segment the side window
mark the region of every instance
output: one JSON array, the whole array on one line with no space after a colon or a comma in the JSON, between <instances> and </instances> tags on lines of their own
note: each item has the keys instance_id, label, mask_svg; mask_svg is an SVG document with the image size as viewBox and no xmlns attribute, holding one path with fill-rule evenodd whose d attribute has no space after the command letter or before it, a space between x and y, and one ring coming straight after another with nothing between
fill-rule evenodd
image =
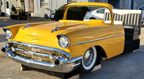
<instances>
[{"instance_id":1,"label":"side window","mask_svg":"<svg viewBox=\"0 0 144 79\"><path fill-rule=\"evenodd\" d=\"M96 11L98 12L96 13L100 13L104 14L105 10L106 9L101 9Z\"/></svg>"}]
</instances>

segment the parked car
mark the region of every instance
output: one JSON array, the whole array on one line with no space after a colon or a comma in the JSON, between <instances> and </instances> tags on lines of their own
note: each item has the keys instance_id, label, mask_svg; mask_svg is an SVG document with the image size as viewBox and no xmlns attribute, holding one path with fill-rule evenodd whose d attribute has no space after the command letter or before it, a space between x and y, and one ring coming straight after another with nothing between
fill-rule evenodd
<instances>
[{"instance_id":1,"label":"parked car","mask_svg":"<svg viewBox=\"0 0 144 79\"><path fill-rule=\"evenodd\" d=\"M91 11L86 12L84 19L84 20L95 19L99 19L103 20L105 10L107 9L105 8L101 8Z\"/></svg>"},{"instance_id":2,"label":"parked car","mask_svg":"<svg viewBox=\"0 0 144 79\"><path fill-rule=\"evenodd\" d=\"M92 19L99 19L103 20L104 19L104 15L105 11L110 11L106 8L98 8L100 9L96 9L91 11L86 12L85 16L83 20L86 21ZM116 9L111 9L114 10L118 10Z\"/></svg>"},{"instance_id":3,"label":"parked car","mask_svg":"<svg viewBox=\"0 0 144 79\"><path fill-rule=\"evenodd\" d=\"M119 17L117 21L124 21L123 25L119 24L115 25L114 23L115 18L113 18L113 14L112 10L113 6L107 3L101 3L88 2L84 3L75 3L69 4L67 5L65 10L63 19L58 22L52 23L42 22L44 23L39 23L23 24L8 26L3 29L5 31L6 35L6 39L8 39L7 43L2 49L3 52L6 52L11 59L22 64L21 70L26 69L27 66L30 67L42 69L55 72L65 73L69 73L76 69L80 69L78 70L83 73L87 73L91 72L94 68L96 66L100 65L101 58L104 58L109 59L123 53L131 52L139 48L140 43L139 34L140 36L141 25L139 21L141 21L142 20L138 17L134 17L137 15L141 15L141 10L137 10L135 11L129 10L128 13L125 12L126 17L121 14L117 13L117 15L123 16L123 19L118 16ZM72 7L77 7L75 6L83 7L88 6L86 7L92 6L97 7L108 8L109 12L105 17L103 21L103 19L93 19L88 21L74 20L67 20L67 13L69 8ZM131 12L132 16L128 16ZM98 12L103 13L103 10ZM120 11L116 11L122 13L121 10ZM110 21L106 23L104 21ZM124 25L127 24L129 25Z\"/></svg>"},{"instance_id":4,"label":"parked car","mask_svg":"<svg viewBox=\"0 0 144 79\"><path fill-rule=\"evenodd\" d=\"M140 7L139 10L142 10L142 22L144 22L144 5Z\"/></svg>"}]
</instances>

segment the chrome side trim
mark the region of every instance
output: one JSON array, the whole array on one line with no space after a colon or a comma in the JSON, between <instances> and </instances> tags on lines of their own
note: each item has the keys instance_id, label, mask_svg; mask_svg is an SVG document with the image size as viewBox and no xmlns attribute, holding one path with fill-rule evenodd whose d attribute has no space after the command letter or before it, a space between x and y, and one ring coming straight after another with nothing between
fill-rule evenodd
<instances>
[{"instance_id":1,"label":"chrome side trim","mask_svg":"<svg viewBox=\"0 0 144 79\"><path fill-rule=\"evenodd\" d=\"M112 37L122 36L120 35L125 35L125 33L121 34L115 35Z\"/></svg>"},{"instance_id":2,"label":"chrome side trim","mask_svg":"<svg viewBox=\"0 0 144 79\"><path fill-rule=\"evenodd\" d=\"M124 33L122 34L120 34L112 36L101 38L88 41L76 43L77 44L71 44L73 45L71 46L76 45L87 43L97 41L110 38L119 36L124 35L126 34Z\"/></svg>"},{"instance_id":3,"label":"chrome side trim","mask_svg":"<svg viewBox=\"0 0 144 79\"><path fill-rule=\"evenodd\" d=\"M8 41L8 43L12 43L21 45L25 45L26 46L39 48L45 49L53 51L57 51L62 53L65 54L69 59L71 57L70 54L62 50L55 48L48 47L44 46L34 45L35 44L22 43L12 41Z\"/></svg>"}]
</instances>

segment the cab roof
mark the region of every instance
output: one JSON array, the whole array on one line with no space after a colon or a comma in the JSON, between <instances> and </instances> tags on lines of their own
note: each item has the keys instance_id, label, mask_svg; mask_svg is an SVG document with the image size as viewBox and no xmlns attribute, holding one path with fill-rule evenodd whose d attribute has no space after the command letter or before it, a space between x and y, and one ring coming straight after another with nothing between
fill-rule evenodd
<instances>
[{"instance_id":1,"label":"cab roof","mask_svg":"<svg viewBox=\"0 0 144 79\"><path fill-rule=\"evenodd\" d=\"M95 6L96 7L106 7L110 9L114 8L113 7L111 4L105 3L92 2L79 2L77 3L72 3L67 5L67 7L73 7L78 6L76 7L81 6L88 6L91 7L89 6L93 7Z\"/></svg>"}]
</instances>

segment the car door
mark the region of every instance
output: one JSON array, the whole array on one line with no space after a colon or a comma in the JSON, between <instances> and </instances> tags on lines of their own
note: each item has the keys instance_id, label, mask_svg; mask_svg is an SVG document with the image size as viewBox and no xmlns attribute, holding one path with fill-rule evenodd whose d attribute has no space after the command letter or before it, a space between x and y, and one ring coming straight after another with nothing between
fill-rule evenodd
<instances>
[{"instance_id":1,"label":"car door","mask_svg":"<svg viewBox=\"0 0 144 79\"><path fill-rule=\"evenodd\" d=\"M100 19L103 20L105 9L99 9L94 11L91 13L97 17L96 19Z\"/></svg>"}]
</instances>

